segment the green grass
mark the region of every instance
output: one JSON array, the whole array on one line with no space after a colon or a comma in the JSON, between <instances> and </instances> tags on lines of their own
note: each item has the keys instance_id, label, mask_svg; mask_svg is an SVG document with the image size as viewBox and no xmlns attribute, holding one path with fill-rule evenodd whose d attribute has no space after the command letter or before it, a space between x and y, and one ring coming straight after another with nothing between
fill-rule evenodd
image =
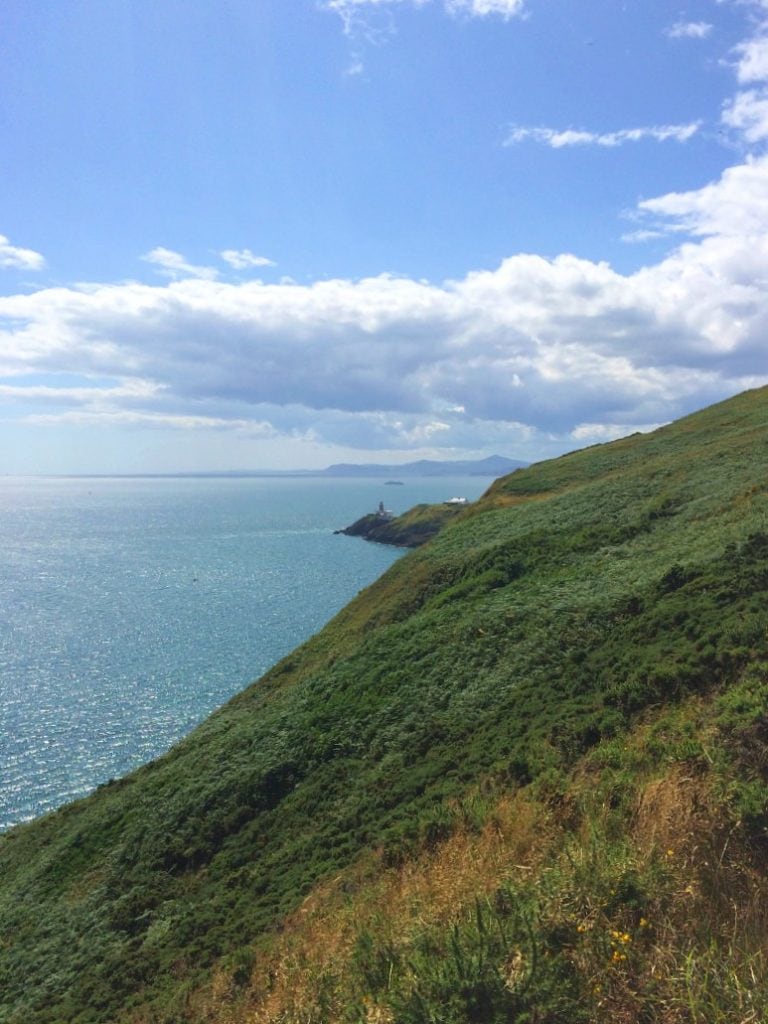
<instances>
[{"instance_id":1,"label":"green grass","mask_svg":"<svg viewBox=\"0 0 768 1024\"><path fill-rule=\"evenodd\" d=\"M214 965L249 957L316 884L378 848L388 864L398 864L449 831L444 808L486 778L501 786L531 785L554 795L572 767L592 749L610 750L647 710L700 694L722 701L722 750L740 783L725 795L759 840L765 821L760 711L766 695L754 675L768 655L768 392L755 390L654 433L590 449L515 472L356 599L320 633L153 764L44 819L16 829L0 839L0 1021L21 1024L127 1021L140 1006L147 1020L177 1020L190 986L201 984ZM418 1020L417 995L455 985L427 935L422 951L423 979L404 986L399 1020ZM479 978L490 924L480 909L455 932L454 962L460 954ZM526 926L513 914L492 940L503 945ZM567 980L559 968L541 982L538 998ZM458 1003L452 1020L480 1019ZM696 747L696 735L675 740Z\"/></svg>"}]
</instances>

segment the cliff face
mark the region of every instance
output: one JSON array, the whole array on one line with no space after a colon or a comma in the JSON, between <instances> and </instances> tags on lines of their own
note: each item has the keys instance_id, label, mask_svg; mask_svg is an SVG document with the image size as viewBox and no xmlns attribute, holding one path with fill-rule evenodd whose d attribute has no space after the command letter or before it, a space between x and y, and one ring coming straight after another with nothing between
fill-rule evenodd
<instances>
[{"instance_id":1,"label":"cliff face","mask_svg":"<svg viewBox=\"0 0 768 1024\"><path fill-rule=\"evenodd\" d=\"M767 1019L768 1011L766 896L768 707L768 390L750 392L657 431L518 470L393 567L318 634L213 716L165 757L81 801L0 837L0 1021L27 1024L71 1022L426 1021L691 1021Z\"/></svg>"}]
</instances>

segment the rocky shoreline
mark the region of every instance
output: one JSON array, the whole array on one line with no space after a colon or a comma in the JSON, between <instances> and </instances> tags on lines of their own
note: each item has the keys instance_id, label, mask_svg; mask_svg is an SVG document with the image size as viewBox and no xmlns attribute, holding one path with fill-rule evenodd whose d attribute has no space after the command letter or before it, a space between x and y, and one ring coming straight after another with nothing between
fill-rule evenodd
<instances>
[{"instance_id":1,"label":"rocky shoreline","mask_svg":"<svg viewBox=\"0 0 768 1024\"><path fill-rule=\"evenodd\" d=\"M398 516L389 515L380 511L365 515L347 527L333 532L337 534L362 538L369 541L401 547L418 547L436 535L445 524L463 511L467 505L437 504L420 504Z\"/></svg>"}]
</instances>

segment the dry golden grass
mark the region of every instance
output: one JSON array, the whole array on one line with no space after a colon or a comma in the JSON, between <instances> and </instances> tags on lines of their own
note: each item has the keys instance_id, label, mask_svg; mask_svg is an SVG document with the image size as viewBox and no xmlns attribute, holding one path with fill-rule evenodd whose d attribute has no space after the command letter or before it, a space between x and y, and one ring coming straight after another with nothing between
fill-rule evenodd
<instances>
[{"instance_id":1,"label":"dry golden grass","mask_svg":"<svg viewBox=\"0 0 768 1024\"><path fill-rule=\"evenodd\" d=\"M765 954L768 937L768 878L752 847L745 843L739 825L725 818L723 804L714 797L711 777L672 765L666 775L647 781L640 791L630 828L629 862L639 875L656 873L659 892L639 922L630 915L612 922L604 920L599 924L612 939L608 945L587 944L575 954L585 975L590 976L596 998L595 1021L631 1023L648 1020L662 1024L750 1024L765 1019L768 966ZM620 949L627 959L607 960L606 952Z\"/></svg>"},{"instance_id":2,"label":"dry golden grass","mask_svg":"<svg viewBox=\"0 0 768 1024\"><path fill-rule=\"evenodd\" d=\"M600 792L598 771L587 763L572 776L569 790L552 802L523 790L501 795L489 808L485 825L479 830L461 824L449 838L399 867L388 867L380 855L370 855L346 872L320 884L258 952L247 984L236 985L231 971L220 971L206 991L196 993L189 1006L189 1021L220 1024L339 1024L351 1006L350 970L360 934L372 934L381 945L407 950L412 937L427 930L446 930L506 884L535 898L541 928L566 934L565 955L584 981L589 1019L594 1024L753 1024L768 1019L768 872L740 826L728 818L712 772L700 764L670 763L657 767L632 773L632 799L619 811ZM613 898L625 878L638 878L645 894L643 906ZM363 999L365 1024L392 1024L387 1006ZM514 984L517 950L499 969ZM649 730L641 727L631 741L637 754L648 740ZM455 820L462 822L461 807L455 807Z\"/></svg>"},{"instance_id":3,"label":"dry golden grass","mask_svg":"<svg viewBox=\"0 0 768 1024\"><path fill-rule=\"evenodd\" d=\"M384 868L381 856L368 857L351 871L320 884L285 922L281 932L257 958L246 995L238 995L229 972L218 972L209 989L195 998L191 1019L226 1024L312 1024L339 1019L344 1007L337 988L352 955L359 933L368 930L400 943L418 928L443 922L446 926L481 895L492 893L505 878L531 875L553 838L543 819L543 808L520 792L501 797L481 832L461 829L432 851L426 851L400 868ZM387 1024L385 1009L371 1005L367 1009L370 1024Z\"/></svg>"}]
</instances>

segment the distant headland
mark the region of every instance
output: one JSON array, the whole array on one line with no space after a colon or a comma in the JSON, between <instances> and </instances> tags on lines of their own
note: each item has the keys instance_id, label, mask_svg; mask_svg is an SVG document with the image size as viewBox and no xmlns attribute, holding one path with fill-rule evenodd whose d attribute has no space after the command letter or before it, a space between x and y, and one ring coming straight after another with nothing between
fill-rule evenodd
<instances>
[{"instance_id":1,"label":"distant headland","mask_svg":"<svg viewBox=\"0 0 768 1024\"><path fill-rule=\"evenodd\" d=\"M492 455L480 460L421 460L400 464L335 464L322 469L303 469L209 470L159 473L65 474L60 476L86 479L107 477L124 479L141 478L259 478L285 477L314 478L387 478L386 483L398 484L403 482L393 476L409 478L455 476L486 476L494 479L508 474L517 469L527 467L530 463L497 455Z\"/></svg>"},{"instance_id":2,"label":"distant headland","mask_svg":"<svg viewBox=\"0 0 768 1024\"><path fill-rule=\"evenodd\" d=\"M494 478L508 474L519 468L526 467L528 463L497 455L493 455L480 460L448 460L444 461L422 460L397 465L385 464L335 464L313 474L319 476L368 477L392 477L394 470L398 477L459 476L489 476Z\"/></svg>"},{"instance_id":3,"label":"distant headland","mask_svg":"<svg viewBox=\"0 0 768 1024\"><path fill-rule=\"evenodd\" d=\"M455 498L439 504L419 504L398 516L387 510L381 502L377 511L365 515L346 528L334 531L334 533L355 537L360 537L366 540L398 547L418 547L436 535L444 525L466 508L469 503L463 498Z\"/></svg>"}]
</instances>

